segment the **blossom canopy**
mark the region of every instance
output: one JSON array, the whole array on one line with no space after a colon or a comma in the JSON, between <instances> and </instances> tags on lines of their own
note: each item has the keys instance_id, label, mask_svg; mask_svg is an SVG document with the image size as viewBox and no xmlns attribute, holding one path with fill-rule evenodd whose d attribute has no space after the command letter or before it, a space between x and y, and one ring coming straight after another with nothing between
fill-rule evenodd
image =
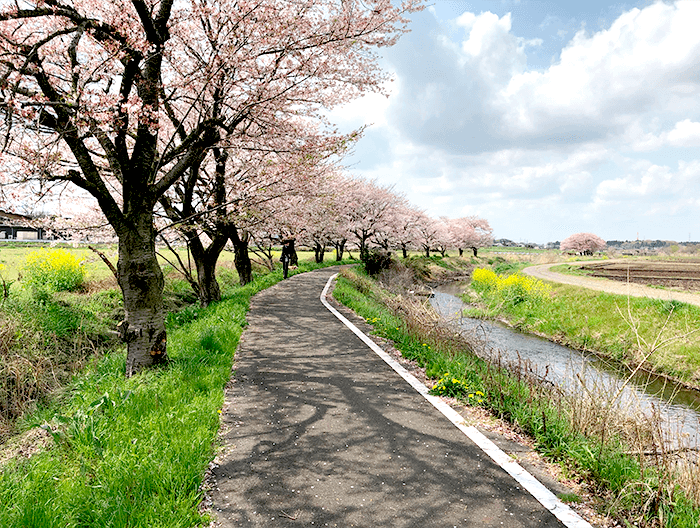
<instances>
[{"instance_id":1,"label":"blossom canopy","mask_svg":"<svg viewBox=\"0 0 700 528\"><path fill-rule=\"evenodd\" d=\"M568 237L561 242L560 247L561 251L573 251L582 254L591 254L596 251L602 251L606 246L606 242L595 234L589 233L577 233Z\"/></svg>"}]
</instances>

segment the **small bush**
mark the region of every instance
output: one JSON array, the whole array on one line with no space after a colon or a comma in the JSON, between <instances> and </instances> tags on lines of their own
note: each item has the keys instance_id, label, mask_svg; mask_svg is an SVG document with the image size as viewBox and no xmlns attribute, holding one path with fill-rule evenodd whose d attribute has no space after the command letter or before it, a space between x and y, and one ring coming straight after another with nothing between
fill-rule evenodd
<instances>
[{"instance_id":1,"label":"small bush","mask_svg":"<svg viewBox=\"0 0 700 528\"><path fill-rule=\"evenodd\" d=\"M83 283L85 274L78 257L63 249L42 249L32 252L27 256L22 270L24 287L32 291L73 291L79 289Z\"/></svg>"},{"instance_id":2,"label":"small bush","mask_svg":"<svg viewBox=\"0 0 700 528\"><path fill-rule=\"evenodd\" d=\"M680 301L674 300L657 300L658 311L663 315L669 315L673 313L677 313L684 310L688 305Z\"/></svg>"},{"instance_id":3,"label":"small bush","mask_svg":"<svg viewBox=\"0 0 700 528\"><path fill-rule=\"evenodd\" d=\"M518 263L512 262L503 261L498 263L493 266L494 272L500 275L516 273L520 267Z\"/></svg>"},{"instance_id":4,"label":"small bush","mask_svg":"<svg viewBox=\"0 0 700 528\"><path fill-rule=\"evenodd\" d=\"M552 290L550 286L534 278L517 273L504 276L484 268L477 268L472 275L472 285L473 289L492 300L501 301L514 306L524 302L536 303L546 301L551 295Z\"/></svg>"},{"instance_id":5,"label":"small bush","mask_svg":"<svg viewBox=\"0 0 700 528\"><path fill-rule=\"evenodd\" d=\"M376 276L382 271L390 268L392 261L390 254L381 250L373 249L365 252L362 259L365 270L370 276Z\"/></svg>"}]
</instances>

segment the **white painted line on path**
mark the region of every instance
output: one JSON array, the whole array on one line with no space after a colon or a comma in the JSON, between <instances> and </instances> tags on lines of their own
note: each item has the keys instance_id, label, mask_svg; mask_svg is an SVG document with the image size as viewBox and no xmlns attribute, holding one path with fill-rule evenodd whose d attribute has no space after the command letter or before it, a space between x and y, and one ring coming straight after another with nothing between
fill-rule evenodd
<instances>
[{"instance_id":1,"label":"white painted line on path","mask_svg":"<svg viewBox=\"0 0 700 528\"><path fill-rule=\"evenodd\" d=\"M320 299L323 305L380 357L418 392L489 456L495 462L509 474L538 501L553 514L568 528L594 528L569 507L560 501L554 494L473 426L467 426L462 416L440 398L429 394L429 389L327 302L326 297L331 284L338 274L334 274L329 279L321 295Z\"/></svg>"}]
</instances>

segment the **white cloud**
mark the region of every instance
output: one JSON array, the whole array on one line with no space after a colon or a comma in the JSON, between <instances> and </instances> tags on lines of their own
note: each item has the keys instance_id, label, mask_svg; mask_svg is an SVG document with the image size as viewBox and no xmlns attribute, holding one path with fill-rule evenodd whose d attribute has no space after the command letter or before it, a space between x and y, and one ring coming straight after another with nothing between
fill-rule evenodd
<instances>
[{"instance_id":1,"label":"white cloud","mask_svg":"<svg viewBox=\"0 0 700 528\"><path fill-rule=\"evenodd\" d=\"M384 119L368 134L374 141L366 147L382 154L362 164L356 172L391 183L434 216L481 214L490 220L498 236L544 241L557 240L577 231L595 231L606 239L634 237L638 230L655 239L675 236L663 233L676 224L686 237L688 225L697 224L700 188L700 152L691 150L700 146L700 34L695 26L700 17L700 2L657 3L623 13L605 29L597 32L578 31L551 66L538 71L527 68L528 47L541 44L535 39L526 40L513 33L514 14L464 13L443 25L433 10L417 15L418 24L386 58L398 78L388 105L367 113L383 112Z\"/></svg>"},{"instance_id":2,"label":"white cloud","mask_svg":"<svg viewBox=\"0 0 700 528\"><path fill-rule=\"evenodd\" d=\"M662 132L656 135L652 132L645 132L639 123L634 123L626 130L625 137L633 150L641 152L656 150L666 146L677 147L700 147L700 123L687 118L682 121L676 122L673 129Z\"/></svg>"},{"instance_id":3,"label":"white cloud","mask_svg":"<svg viewBox=\"0 0 700 528\"><path fill-rule=\"evenodd\" d=\"M700 122L692 122L689 118L675 124L674 129L667 134L666 139L669 145L680 147L696 147L700 146Z\"/></svg>"},{"instance_id":4,"label":"white cloud","mask_svg":"<svg viewBox=\"0 0 700 528\"><path fill-rule=\"evenodd\" d=\"M385 82L381 88L384 93L369 93L358 99L327 112L327 118L332 122L344 128L358 128L364 125L387 126L386 112L390 104L390 96L396 90L395 82Z\"/></svg>"},{"instance_id":5,"label":"white cloud","mask_svg":"<svg viewBox=\"0 0 700 528\"><path fill-rule=\"evenodd\" d=\"M519 135L555 133L559 130L580 130L579 137L602 136L629 122L631 117L647 111L661 112L673 97L683 98L683 94L696 93L700 79L692 75L700 70L697 59L700 49L700 35L694 23L700 18L700 2L682 2L672 5L659 2L642 10L634 9L620 16L608 29L589 36L582 29L562 51L560 61L543 72L529 71L514 75L506 88L502 91L499 103L504 123L509 123L509 134Z\"/></svg>"},{"instance_id":6,"label":"white cloud","mask_svg":"<svg viewBox=\"0 0 700 528\"><path fill-rule=\"evenodd\" d=\"M472 28L476 20L476 15L471 12L466 12L461 15L455 21L457 25L468 29Z\"/></svg>"},{"instance_id":7,"label":"white cloud","mask_svg":"<svg viewBox=\"0 0 700 528\"><path fill-rule=\"evenodd\" d=\"M537 147L555 142L574 144L620 135L642 114L665 112L682 120L691 100L700 120L697 95L700 90L700 34L695 27L695 21L700 20L700 2L689 1L670 5L659 2L643 9L634 9L622 15L607 29L590 35L581 29L562 51L559 60L544 71L527 70L526 47L540 44L537 39L526 40L513 35L511 15L463 13L454 23L465 30L465 38L459 43L451 42L433 16L422 20L426 30L406 37L408 43L391 60L401 82L401 90L392 99L389 119L413 140L455 152L497 150L524 143Z\"/></svg>"}]
</instances>

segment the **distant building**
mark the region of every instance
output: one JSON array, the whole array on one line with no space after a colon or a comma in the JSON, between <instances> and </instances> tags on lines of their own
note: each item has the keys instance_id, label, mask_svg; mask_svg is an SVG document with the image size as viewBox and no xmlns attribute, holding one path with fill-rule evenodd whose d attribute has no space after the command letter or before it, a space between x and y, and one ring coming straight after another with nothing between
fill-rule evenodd
<instances>
[{"instance_id":1,"label":"distant building","mask_svg":"<svg viewBox=\"0 0 700 528\"><path fill-rule=\"evenodd\" d=\"M43 228L32 225L34 221L33 217L7 212L0 209L0 240L43 240L45 235Z\"/></svg>"},{"instance_id":2,"label":"distant building","mask_svg":"<svg viewBox=\"0 0 700 528\"><path fill-rule=\"evenodd\" d=\"M494 246L503 247L516 247L517 245L516 243L511 240L502 238L503 239L500 239L494 240Z\"/></svg>"}]
</instances>

